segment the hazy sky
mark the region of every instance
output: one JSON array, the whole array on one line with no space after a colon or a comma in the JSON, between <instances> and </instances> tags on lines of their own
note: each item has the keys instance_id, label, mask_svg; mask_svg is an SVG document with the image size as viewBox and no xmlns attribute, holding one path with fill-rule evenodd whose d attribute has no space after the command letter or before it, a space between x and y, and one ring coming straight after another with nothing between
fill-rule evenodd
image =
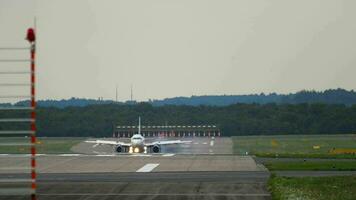
<instances>
[{"instance_id":1,"label":"hazy sky","mask_svg":"<svg viewBox=\"0 0 356 200\"><path fill-rule=\"evenodd\" d=\"M26 29L33 24L33 17L37 16L38 42L38 69L38 99L56 99L76 97L115 99L115 86L118 86L119 100L126 100L130 98L130 85L134 84L134 99L143 100L179 96L214 94L244 94L266 92L288 93L304 89L312 89L321 90L340 87L348 89L356 89L356 1L351 0L186 0L60 0L0 0L0 46L26 46L25 35ZM0 58L28 56L23 53L17 54L0 52ZM2 90L1 93L14 93L14 90ZM0 77L0 82L9 80Z\"/></svg>"}]
</instances>

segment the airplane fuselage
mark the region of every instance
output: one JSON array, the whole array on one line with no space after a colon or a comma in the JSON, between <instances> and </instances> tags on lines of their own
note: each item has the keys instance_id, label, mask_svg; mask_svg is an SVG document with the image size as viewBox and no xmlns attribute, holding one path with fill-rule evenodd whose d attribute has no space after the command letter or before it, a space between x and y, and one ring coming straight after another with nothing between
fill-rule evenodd
<instances>
[{"instance_id":1,"label":"airplane fuselage","mask_svg":"<svg viewBox=\"0 0 356 200\"><path fill-rule=\"evenodd\" d=\"M144 143L145 138L140 134L135 134L131 137L130 141L131 139L131 146L129 150L130 153L141 153L146 151Z\"/></svg>"}]
</instances>

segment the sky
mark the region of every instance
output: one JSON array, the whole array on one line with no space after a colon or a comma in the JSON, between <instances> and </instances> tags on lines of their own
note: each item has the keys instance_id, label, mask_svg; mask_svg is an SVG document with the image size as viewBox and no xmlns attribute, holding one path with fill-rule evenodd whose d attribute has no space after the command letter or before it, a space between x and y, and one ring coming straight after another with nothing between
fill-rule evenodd
<instances>
[{"instance_id":1,"label":"sky","mask_svg":"<svg viewBox=\"0 0 356 200\"><path fill-rule=\"evenodd\" d=\"M133 84L133 99L140 101L180 96L266 93L288 93L304 90L322 90L334 88L356 89L356 11L356 1L350 0L102 0L0 0L0 47L18 47L29 46L24 39L27 28L33 26L36 16L37 46L37 99L60 99L73 97L115 99L115 91L117 86L119 101L130 100L130 88ZM28 58L28 52L8 52L0 51L0 58ZM26 69L26 64L0 63L0 69ZM27 93L27 89L1 88L1 94L12 94ZM28 81L26 77L7 77L1 76L0 82Z\"/></svg>"}]
</instances>

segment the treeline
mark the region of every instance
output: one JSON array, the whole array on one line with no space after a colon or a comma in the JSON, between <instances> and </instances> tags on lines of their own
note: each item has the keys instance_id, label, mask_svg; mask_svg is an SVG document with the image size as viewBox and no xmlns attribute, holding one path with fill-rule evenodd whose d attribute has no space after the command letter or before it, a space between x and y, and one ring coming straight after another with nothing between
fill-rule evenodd
<instances>
[{"instance_id":1,"label":"treeline","mask_svg":"<svg viewBox=\"0 0 356 200\"><path fill-rule=\"evenodd\" d=\"M146 103L132 105L120 105L116 104L102 105L95 105L84 107L68 107L63 109L53 108L38 108L37 118L38 132L38 136L87 136L108 137L112 135L113 125L137 125L138 116L142 116L142 124L147 125L200 125L213 124L218 125L225 136L242 135L262 135L285 134L337 134L356 133L356 105L350 106L330 104L266 104L262 105L258 104L237 104L219 107L215 106L164 106L156 107ZM0 129L4 130L18 128L16 129L28 128L28 124L24 127L15 126L14 123L4 124L2 122ZM20 117L22 113L16 113L8 111L0 113L0 118L10 118L15 116Z\"/></svg>"},{"instance_id":2,"label":"treeline","mask_svg":"<svg viewBox=\"0 0 356 200\"><path fill-rule=\"evenodd\" d=\"M151 104L156 106L169 105L193 105L191 106L207 105L224 106L239 103L247 103L268 104L268 103L285 104L315 103L340 104L351 105L356 104L356 92L352 90L348 91L340 88L338 89L333 89L322 91L310 91L304 90L296 93L286 94L278 94L274 93L266 94L262 93L260 94L238 95L211 95L203 96L181 97L168 98L161 100L154 100L150 101Z\"/></svg>"},{"instance_id":3,"label":"treeline","mask_svg":"<svg viewBox=\"0 0 356 200\"><path fill-rule=\"evenodd\" d=\"M198 106L202 105L219 106L225 106L239 103L243 103L252 104L250 103L265 104L273 103L280 104L289 104L312 103L340 104L351 105L356 104L356 92L350 89L350 91L338 88L340 89L333 89L317 92L319 91L308 91L304 90L296 93L286 94L278 94L274 93L266 94L263 93L259 94L237 95L210 95L202 96L180 97L168 98L161 100L150 100L147 102L154 106L175 105L183 105ZM82 107L90 105L117 104L124 104L128 105L137 104L137 101L115 102L112 100L105 100L101 99L97 100L93 99L75 98L69 98L71 99L53 100L40 100L36 103L42 107L52 107L63 108L71 106ZM25 106L29 105L30 101L20 101L15 104L15 106ZM0 104L2 106L11 106L11 104Z\"/></svg>"}]
</instances>

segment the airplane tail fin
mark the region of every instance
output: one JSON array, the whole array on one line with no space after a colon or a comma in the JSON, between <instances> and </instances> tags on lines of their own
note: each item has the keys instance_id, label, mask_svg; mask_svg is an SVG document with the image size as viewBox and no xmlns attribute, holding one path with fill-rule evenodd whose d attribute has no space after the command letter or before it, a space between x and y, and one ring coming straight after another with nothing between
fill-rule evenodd
<instances>
[{"instance_id":1,"label":"airplane tail fin","mask_svg":"<svg viewBox=\"0 0 356 200\"><path fill-rule=\"evenodd\" d=\"M141 117L139 117L139 121L138 130L138 134L142 135L141 134Z\"/></svg>"}]
</instances>

